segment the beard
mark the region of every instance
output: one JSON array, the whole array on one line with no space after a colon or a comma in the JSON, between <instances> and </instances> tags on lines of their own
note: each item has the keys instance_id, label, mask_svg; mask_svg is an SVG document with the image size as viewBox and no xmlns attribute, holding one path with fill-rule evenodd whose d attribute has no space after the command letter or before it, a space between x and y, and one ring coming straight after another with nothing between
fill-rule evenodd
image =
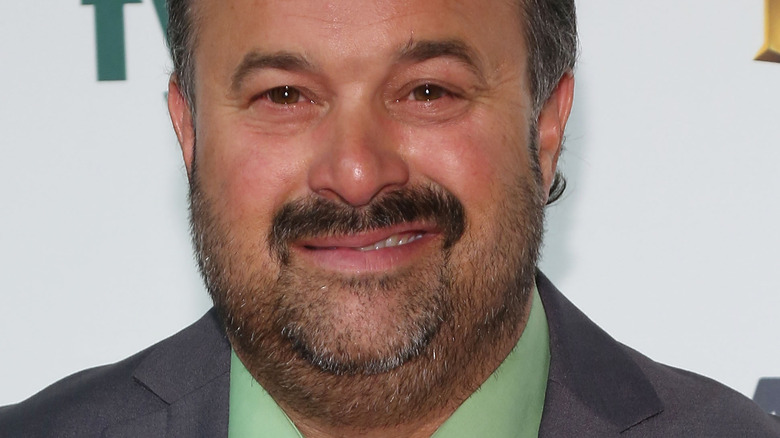
<instances>
[{"instance_id":1,"label":"beard","mask_svg":"<svg viewBox=\"0 0 780 438\"><path fill-rule=\"evenodd\" d=\"M196 255L202 276L224 324L233 349L253 376L285 410L332 425L363 429L392 426L420 420L433 413L455 407L482 384L486 373L474 372L492 363L487 375L505 358L507 342L516 342L529 301L543 229L544 198L541 193L539 167L534 165L507 188L490 223L469 224L463 204L453 195L437 185L405 187L379 196L367 206L358 208L314 196L291 201L275 213L269 230L253 239L239 238L240 232L220 214L215 201L209 198L193 165L190 193L191 224ZM289 248L291 243L304 238L348 235L414 222L433 224L441 233L441 238L428 243L414 264L385 273L345 275L309 266Z\"/></svg>"}]
</instances>

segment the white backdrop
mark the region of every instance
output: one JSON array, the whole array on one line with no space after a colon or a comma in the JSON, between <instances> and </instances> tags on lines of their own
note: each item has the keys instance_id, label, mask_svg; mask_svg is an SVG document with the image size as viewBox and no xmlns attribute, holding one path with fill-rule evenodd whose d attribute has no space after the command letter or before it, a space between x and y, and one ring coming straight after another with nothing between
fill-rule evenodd
<instances>
[{"instance_id":1,"label":"white backdrop","mask_svg":"<svg viewBox=\"0 0 780 438\"><path fill-rule=\"evenodd\" d=\"M571 184L568 194L549 214L543 269L574 302L613 336L660 361L708 375L751 397L759 376L780 375L777 314L780 310L780 234L774 228L780 223L778 121L780 114L780 65L751 61L763 41L763 0L658 0L654 1L579 0L582 54L577 74L575 105L562 164ZM125 5L127 81L96 81L94 9L75 0L0 1L0 320L0 405L22 400L50 383L83 368L117 361L183 328L208 309L209 303L192 261L186 211L186 177L163 103L169 63L152 1Z\"/></svg>"}]
</instances>

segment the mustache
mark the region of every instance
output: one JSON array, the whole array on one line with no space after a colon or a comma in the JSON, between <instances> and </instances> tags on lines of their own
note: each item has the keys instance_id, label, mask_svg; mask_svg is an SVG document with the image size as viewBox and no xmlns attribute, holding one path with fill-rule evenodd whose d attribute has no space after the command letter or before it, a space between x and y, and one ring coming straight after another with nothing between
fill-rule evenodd
<instances>
[{"instance_id":1,"label":"mustache","mask_svg":"<svg viewBox=\"0 0 780 438\"><path fill-rule=\"evenodd\" d=\"M447 249L460 239L465 229L465 214L463 205L453 194L438 186L432 185L406 187L383 194L373 200L369 205L357 207L313 195L284 204L274 216L268 239L272 250L284 264L289 260L289 244L294 241L306 238L335 235L355 234L412 222L423 222L434 225L439 229L444 238L443 248Z\"/></svg>"}]
</instances>

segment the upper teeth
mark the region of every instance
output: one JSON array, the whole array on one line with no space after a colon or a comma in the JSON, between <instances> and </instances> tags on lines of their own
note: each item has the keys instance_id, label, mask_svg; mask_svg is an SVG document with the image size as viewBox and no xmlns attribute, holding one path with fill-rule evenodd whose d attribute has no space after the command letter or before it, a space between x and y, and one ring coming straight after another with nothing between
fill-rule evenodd
<instances>
[{"instance_id":1,"label":"upper teeth","mask_svg":"<svg viewBox=\"0 0 780 438\"><path fill-rule=\"evenodd\" d=\"M422 233L418 234L410 234L406 233L408 234L394 235L388 238L372 244L363 247L357 248L361 251L366 251L377 250L383 248L389 247L400 246L409 243L422 237L423 235Z\"/></svg>"}]
</instances>

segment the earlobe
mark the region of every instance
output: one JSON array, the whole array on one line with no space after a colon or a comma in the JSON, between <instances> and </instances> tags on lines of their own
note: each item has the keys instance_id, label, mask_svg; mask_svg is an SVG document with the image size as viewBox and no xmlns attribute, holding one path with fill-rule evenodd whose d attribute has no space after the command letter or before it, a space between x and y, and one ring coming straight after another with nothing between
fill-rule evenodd
<instances>
[{"instance_id":1,"label":"earlobe","mask_svg":"<svg viewBox=\"0 0 780 438\"><path fill-rule=\"evenodd\" d=\"M537 125L539 138L538 160L542 174L542 179L545 198L545 203L554 178L558 159L561 151L565 127L572 107L574 90L574 78L572 73L568 72L563 76L542 108L538 117Z\"/></svg>"},{"instance_id":2,"label":"earlobe","mask_svg":"<svg viewBox=\"0 0 780 438\"><path fill-rule=\"evenodd\" d=\"M182 93L176 76L171 76L168 87L168 94L167 99L169 112L174 129L180 145L188 176L191 178L191 173L193 160L195 139L194 128L191 111L187 100Z\"/></svg>"}]
</instances>

